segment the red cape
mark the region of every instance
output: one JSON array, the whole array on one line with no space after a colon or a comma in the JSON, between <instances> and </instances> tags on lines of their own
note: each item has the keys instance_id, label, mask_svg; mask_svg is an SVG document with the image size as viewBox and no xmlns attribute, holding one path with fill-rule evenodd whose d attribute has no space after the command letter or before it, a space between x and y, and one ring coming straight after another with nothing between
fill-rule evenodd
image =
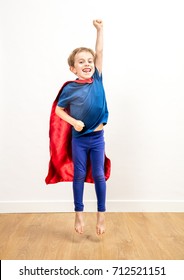
<instances>
[{"instance_id":1,"label":"red cape","mask_svg":"<svg viewBox=\"0 0 184 280\"><path fill-rule=\"evenodd\" d=\"M79 80L75 80L73 81L69 81L64 84L60 90L52 106L50 118L50 128L49 132L50 144L50 159L48 171L48 174L45 180L46 184L52 184L60 182L73 182L73 173L74 167L73 169L72 152L71 142L72 136L72 129L71 125L64 121L59 117L55 113L55 109L57 105L59 97L63 89L68 83L73 82L81 83L82 82L87 82L91 83L92 80L83 81ZM105 163L104 168L106 181L110 177L110 173L111 165L110 159L105 156ZM87 175L85 181L89 183L94 183L92 175L91 165L88 159L87 171Z\"/></svg>"}]
</instances>

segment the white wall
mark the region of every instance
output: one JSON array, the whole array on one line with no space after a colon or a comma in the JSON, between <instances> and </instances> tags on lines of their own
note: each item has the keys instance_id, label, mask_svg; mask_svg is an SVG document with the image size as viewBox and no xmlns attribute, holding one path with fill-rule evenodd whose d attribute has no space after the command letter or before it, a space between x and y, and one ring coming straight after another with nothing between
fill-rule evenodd
<instances>
[{"instance_id":1,"label":"white wall","mask_svg":"<svg viewBox=\"0 0 184 280\"><path fill-rule=\"evenodd\" d=\"M49 147L48 128L51 105L62 84L67 80L75 77L69 72L66 60L69 54L74 48L82 45L94 48L95 40L95 29L92 24L93 18L102 18L104 22L104 82L110 112L109 123L105 129L106 139L106 152L112 161L112 173L107 185L107 199L108 211L184 211L184 74L184 41L183 32L184 20L182 6L182 1L176 0L167 1L161 0L99 1L69 0L65 1L55 0L0 0L0 22L1 26L0 41L0 89L1 93L0 110L0 212L69 211L73 211L71 183L62 183L46 186L44 180L47 173L49 157ZM96 211L96 207L94 189L92 185L86 185L84 197L86 202L86 211Z\"/></svg>"}]
</instances>

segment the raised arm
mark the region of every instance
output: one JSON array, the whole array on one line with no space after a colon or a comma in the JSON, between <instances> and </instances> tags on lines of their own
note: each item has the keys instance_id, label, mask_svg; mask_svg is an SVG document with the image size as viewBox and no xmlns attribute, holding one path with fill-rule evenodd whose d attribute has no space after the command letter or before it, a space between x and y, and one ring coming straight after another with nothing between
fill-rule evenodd
<instances>
[{"instance_id":1,"label":"raised arm","mask_svg":"<svg viewBox=\"0 0 184 280\"><path fill-rule=\"evenodd\" d=\"M102 70L103 56L103 24L102 20L98 19L97 20L93 20L93 24L95 27L97 32L96 37L96 43L95 50L96 54L95 65L97 68L100 74L101 74Z\"/></svg>"}]
</instances>

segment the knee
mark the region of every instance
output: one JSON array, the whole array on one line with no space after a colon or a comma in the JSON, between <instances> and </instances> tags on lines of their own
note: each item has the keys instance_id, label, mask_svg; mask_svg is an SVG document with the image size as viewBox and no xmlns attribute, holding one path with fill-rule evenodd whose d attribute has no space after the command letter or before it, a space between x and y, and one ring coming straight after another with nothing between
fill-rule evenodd
<instances>
[{"instance_id":1,"label":"knee","mask_svg":"<svg viewBox=\"0 0 184 280\"><path fill-rule=\"evenodd\" d=\"M86 171L77 171L79 170L76 171L75 169L74 174L74 180L77 181L85 181L86 175Z\"/></svg>"},{"instance_id":2,"label":"knee","mask_svg":"<svg viewBox=\"0 0 184 280\"><path fill-rule=\"evenodd\" d=\"M97 171L93 172L93 178L95 182L100 182L105 180L104 170L98 170L100 171L96 170Z\"/></svg>"}]
</instances>

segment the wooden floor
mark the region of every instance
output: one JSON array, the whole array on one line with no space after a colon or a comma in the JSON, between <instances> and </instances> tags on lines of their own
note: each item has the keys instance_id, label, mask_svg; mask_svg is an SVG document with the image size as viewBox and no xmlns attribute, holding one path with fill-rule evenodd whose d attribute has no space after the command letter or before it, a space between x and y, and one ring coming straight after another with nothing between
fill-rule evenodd
<instances>
[{"instance_id":1,"label":"wooden floor","mask_svg":"<svg viewBox=\"0 0 184 280\"><path fill-rule=\"evenodd\" d=\"M107 231L103 237L98 237L95 232L96 213L85 213L85 233L79 236L73 229L74 217L74 213L37 213L35 214L0 214L0 259L9 260L89 260L105 260L109 259L116 260L137 260L141 259L150 260L184 260L184 213L106 213L106 225Z\"/></svg>"}]
</instances>

